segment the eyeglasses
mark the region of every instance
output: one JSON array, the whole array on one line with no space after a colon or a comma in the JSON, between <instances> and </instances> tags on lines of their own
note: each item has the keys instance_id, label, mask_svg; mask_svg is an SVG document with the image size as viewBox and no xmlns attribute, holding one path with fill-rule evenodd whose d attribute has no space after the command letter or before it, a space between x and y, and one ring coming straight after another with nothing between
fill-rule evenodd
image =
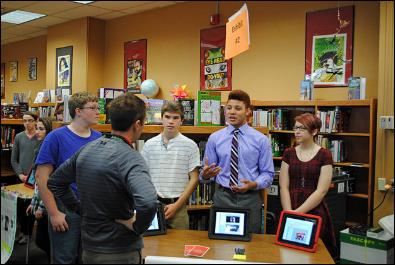
<instances>
[{"instance_id":1,"label":"eyeglasses","mask_svg":"<svg viewBox=\"0 0 395 265\"><path fill-rule=\"evenodd\" d=\"M36 121L33 119L26 119L28 120L23 119L23 123L32 123Z\"/></svg>"},{"instance_id":2,"label":"eyeglasses","mask_svg":"<svg viewBox=\"0 0 395 265\"><path fill-rule=\"evenodd\" d=\"M99 111L101 109L98 107L84 107L79 109L88 109L96 111Z\"/></svg>"},{"instance_id":3,"label":"eyeglasses","mask_svg":"<svg viewBox=\"0 0 395 265\"><path fill-rule=\"evenodd\" d=\"M294 126L293 129L293 131L298 131L296 130L305 131L307 130L306 127L300 126Z\"/></svg>"}]
</instances>

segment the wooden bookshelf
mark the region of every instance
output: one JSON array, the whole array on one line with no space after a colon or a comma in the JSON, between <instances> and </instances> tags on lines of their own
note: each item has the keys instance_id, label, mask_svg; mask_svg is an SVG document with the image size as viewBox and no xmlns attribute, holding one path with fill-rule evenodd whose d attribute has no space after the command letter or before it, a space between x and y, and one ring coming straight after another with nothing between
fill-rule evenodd
<instances>
[{"instance_id":1,"label":"wooden bookshelf","mask_svg":"<svg viewBox=\"0 0 395 265\"><path fill-rule=\"evenodd\" d=\"M23 125L23 120L21 119L1 119L1 125Z\"/></svg>"},{"instance_id":2,"label":"wooden bookshelf","mask_svg":"<svg viewBox=\"0 0 395 265\"><path fill-rule=\"evenodd\" d=\"M225 128L225 126L181 126L180 131L181 133L186 134L210 134L215 132L221 129ZM162 132L162 125L144 125L143 132L143 134L158 134ZM92 126L92 128L98 131L103 132L111 132L111 125L109 124L99 124ZM264 134L268 134L268 129L265 127L253 127L257 130ZM66 124L67 123L57 122L53 122L53 129L58 128Z\"/></svg>"},{"instance_id":3,"label":"wooden bookshelf","mask_svg":"<svg viewBox=\"0 0 395 265\"><path fill-rule=\"evenodd\" d=\"M32 108L45 107L55 107L57 103L53 102L47 102L45 103L32 103L28 106Z\"/></svg>"},{"instance_id":4,"label":"wooden bookshelf","mask_svg":"<svg viewBox=\"0 0 395 265\"><path fill-rule=\"evenodd\" d=\"M305 112L316 113L319 111L324 111L334 110L336 107L347 115L347 122L346 126L342 132L335 132L329 133L323 132L319 132L320 135L331 140L343 140L345 146L346 154L345 161L337 162L332 163L334 167L339 167L350 172L351 177L355 179L355 192L347 195L347 206L346 223L350 223L368 225L372 225L372 217L370 214L373 209L373 203L375 180L374 176L376 131L377 103L377 99L369 99L365 100L343 100L339 101L329 100L289 101L267 101L253 100L254 110L267 110L280 109L285 110L282 115L289 115L288 120L288 126L286 130L276 130L269 128L268 135L277 139L285 148L290 147L293 142L294 136L294 131L289 129L293 127L294 117ZM273 159L276 166L280 166L282 157L277 155Z\"/></svg>"},{"instance_id":5,"label":"wooden bookshelf","mask_svg":"<svg viewBox=\"0 0 395 265\"><path fill-rule=\"evenodd\" d=\"M188 205L187 208L188 211L193 211L208 210L213 206L211 205Z\"/></svg>"}]
</instances>

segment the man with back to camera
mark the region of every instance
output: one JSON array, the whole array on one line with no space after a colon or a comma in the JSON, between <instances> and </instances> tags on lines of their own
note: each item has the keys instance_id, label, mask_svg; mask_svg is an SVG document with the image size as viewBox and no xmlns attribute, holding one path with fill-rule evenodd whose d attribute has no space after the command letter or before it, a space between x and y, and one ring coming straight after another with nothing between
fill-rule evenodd
<instances>
[{"instance_id":1,"label":"man with back to camera","mask_svg":"<svg viewBox=\"0 0 395 265\"><path fill-rule=\"evenodd\" d=\"M171 228L189 230L189 217L187 212L186 203L196 187L198 183L198 169L200 165L200 155L198 147L196 143L179 132L181 126L184 118L184 109L180 102L173 101L169 101L162 106L161 114L162 118L163 132L157 136L150 139L144 144L142 154L148 165L153 182L157 190L159 201L165 204L164 212L167 225Z\"/></svg>"},{"instance_id":2,"label":"man with back to camera","mask_svg":"<svg viewBox=\"0 0 395 265\"><path fill-rule=\"evenodd\" d=\"M68 207L80 208L82 215L82 258L84 263L93 264L141 263L141 250L143 246L142 234L148 229L155 215L157 207L157 201L156 190L152 183L144 158L130 145L139 138L143 130L145 115L145 105L143 101L131 93L127 93L114 99L109 105L109 116L112 128L111 134L105 135L82 148L53 173L48 181L48 186L55 196ZM68 187L72 182L76 182L80 193L80 204Z\"/></svg>"},{"instance_id":3,"label":"man with back to camera","mask_svg":"<svg viewBox=\"0 0 395 265\"><path fill-rule=\"evenodd\" d=\"M247 123L247 118L251 113L251 108L250 97L246 92L239 90L235 90L229 93L228 100L225 109L225 115L228 125L227 127L211 134L206 145L205 154L205 163L201 173L201 177L206 180L216 177L216 189L213 198L214 206L219 207L230 208L235 207L250 209L250 231L253 233L260 233L262 221L262 199L260 195L260 190L269 187L273 181L274 173L274 169L271 146L269 139L264 135L251 127Z\"/></svg>"},{"instance_id":4,"label":"man with back to camera","mask_svg":"<svg viewBox=\"0 0 395 265\"><path fill-rule=\"evenodd\" d=\"M35 163L37 165L36 176L37 184L43 201L48 213L50 227L49 231L51 254L51 263L68 264L76 262L79 256L81 232L81 215L73 209L69 208L65 208L63 204L55 200L54 195L47 189L47 181L51 173L83 146L101 136L100 132L90 129L92 125L97 124L99 115L97 97L93 96L86 92L74 93L70 98L68 103L69 107L69 112L72 119L70 124L57 129L50 132L44 140ZM71 187L78 198L77 186L74 182Z\"/></svg>"}]
</instances>

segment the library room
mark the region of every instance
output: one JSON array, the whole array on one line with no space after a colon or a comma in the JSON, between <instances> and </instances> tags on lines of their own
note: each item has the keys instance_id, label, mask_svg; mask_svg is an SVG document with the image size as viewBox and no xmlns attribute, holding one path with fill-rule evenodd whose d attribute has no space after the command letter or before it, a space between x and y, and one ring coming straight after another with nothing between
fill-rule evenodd
<instances>
[{"instance_id":1,"label":"library room","mask_svg":"<svg viewBox=\"0 0 395 265\"><path fill-rule=\"evenodd\" d=\"M1 264L66 264L205 263L394 264L394 5L392 1L1 1Z\"/></svg>"}]
</instances>

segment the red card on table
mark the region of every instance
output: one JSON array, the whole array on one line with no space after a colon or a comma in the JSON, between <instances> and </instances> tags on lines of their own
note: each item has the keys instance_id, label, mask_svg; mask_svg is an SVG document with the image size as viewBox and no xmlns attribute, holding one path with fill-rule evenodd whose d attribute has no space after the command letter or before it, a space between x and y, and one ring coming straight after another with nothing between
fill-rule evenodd
<instances>
[{"instance_id":1,"label":"red card on table","mask_svg":"<svg viewBox=\"0 0 395 265\"><path fill-rule=\"evenodd\" d=\"M196 245L188 252L187 256L203 257L209 249L209 247L197 245Z\"/></svg>"},{"instance_id":2,"label":"red card on table","mask_svg":"<svg viewBox=\"0 0 395 265\"><path fill-rule=\"evenodd\" d=\"M185 245L184 248L184 256L188 256L188 253L196 246L194 245Z\"/></svg>"}]
</instances>

